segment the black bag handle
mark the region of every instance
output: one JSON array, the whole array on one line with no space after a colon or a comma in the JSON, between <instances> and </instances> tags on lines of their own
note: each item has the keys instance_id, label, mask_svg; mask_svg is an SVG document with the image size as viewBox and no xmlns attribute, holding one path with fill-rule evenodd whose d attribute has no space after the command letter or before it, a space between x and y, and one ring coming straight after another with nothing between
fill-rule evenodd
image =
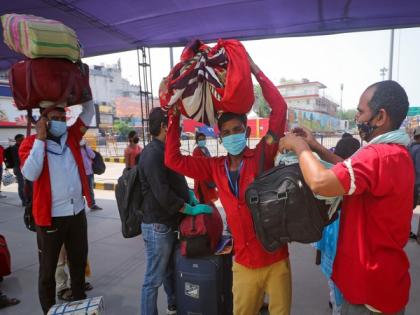
<instances>
[{"instance_id":1,"label":"black bag handle","mask_svg":"<svg viewBox=\"0 0 420 315\"><path fill-rule=\"evenodd\" d=\"M262 147L261 151L262 150L259 161L258 176L262 174L264 171L265 153L265 145L266 139L264 135L261 146Z\"/></svg>"}]
</instances>

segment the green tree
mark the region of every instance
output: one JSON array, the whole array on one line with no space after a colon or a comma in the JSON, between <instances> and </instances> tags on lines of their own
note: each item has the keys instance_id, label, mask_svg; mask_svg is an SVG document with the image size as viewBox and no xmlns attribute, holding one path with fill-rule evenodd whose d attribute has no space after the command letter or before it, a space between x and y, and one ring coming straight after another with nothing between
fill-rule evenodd
<instances>
[{"instance_id":1,"label":"green tree","mask_svg":"<svg viewBox=\"0 0 420 315\"><path fill-rule=\"evenodd\" d=\"M339 110L337 116L339 119L344 120L348 120L350 129L356 128L355 127L355 121L354 121L357 111L356 109L349 109L347 110Z\"/></svg>"},{"instance_id":2,"label":"green tree","mask_svg":"<svg viewBox=\"0 0 420 315\"><path fill-rule=\"evenodd\" d=\"M119 120L114 123L113 128L118 134L123 136L127 136L129 132L133 129L127 122Z\"/></svg>"},{"instance_id":3,"label":"green tree","mask_svg":"<svg viewBox=\"0 0 420 315\"><path fill-rule=\"evenodd\" d=\"M268 104L265 100L262 93L261 87L258 85L254 85L254 90L255 100L254 104L253 109L258 115L259 117L263 117L264 118L269 117L271 109L270 108Z\"/></svg>"}]
</instances>

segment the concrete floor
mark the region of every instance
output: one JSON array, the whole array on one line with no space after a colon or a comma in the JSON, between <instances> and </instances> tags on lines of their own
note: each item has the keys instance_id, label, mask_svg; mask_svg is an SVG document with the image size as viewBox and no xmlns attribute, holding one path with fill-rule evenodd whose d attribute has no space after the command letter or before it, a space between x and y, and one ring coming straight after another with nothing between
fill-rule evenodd
<instances>
[{"instance_id":1,"label":"concrete floor","mask_svg":"<svg viewBox=\"0 0 420 315\"><path fill-rule=\"evenodd\" d=\"M105 210L87 213L89 234L89 258L93 275L89 280L95 288L87 294L90 296L104 296L106 315L112 315L126 314L130 315L139 314L140 292L145 266L144 248L142 238L124 239L120 232L120 223L113 191L96 191L97 202ZM0 310L1 315L27 315L42 314L37 295L37 279L38 265L35 234L27 230L22 222L23 210L20 206L16 192L17 188L15 184L2 189L8 198L0 199L0 233L6 237L11 252L13 273L0 284L0 289L9 296L19 298L22 302L16 306ZM292 244L290 248L293 277L293 296L292 315L329 315L328 296L327 282L314 262L314 250L310 245ZM420 248L414 241L410 241L406 249L411 261L412 286L410 303L407 308L406 315L420 315ZM166 302L162 290L159 295L159 314L165 314Z\"/></svg>"}]
</instances>

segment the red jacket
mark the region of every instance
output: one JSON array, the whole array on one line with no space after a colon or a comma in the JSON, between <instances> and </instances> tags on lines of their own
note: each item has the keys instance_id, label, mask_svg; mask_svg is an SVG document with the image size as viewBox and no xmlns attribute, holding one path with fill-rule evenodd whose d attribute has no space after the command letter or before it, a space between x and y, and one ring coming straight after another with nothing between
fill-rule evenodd
<instances>
[{"instance_id":1,"label":"red jacket","mask_svg":"<svg viewBox=\"0 0 420 315\"><path fill-rule=\"evenodd\" d=\"M33 214L35 222L38 226L50 226L52 221L51 216L52 196L47 154L45 153L43 169L38 179L33 182ZM82 186L82 191L88 203L89 207L92 205L87 177L85 173L83 161L80 148L80 141L84 134L86 127L80 118L68 130L67 144L71 151L77 164ZM37 135L33 135L24 139L19 149L19 155L21 162L21 166L23 166L30 153Z\"/></svg>"},{"instance_id":2,"label":"red jacket","mask_svg":"<svg viewBox=\"0 0 420 315\"><path fill-rule=\"evenodd\" d=\"M265 152L264 170L274 166L274 159L278 149L278 141L268 141L264 146L262 140L255 149L246 148L243 157L243 164L240 175L239 186L239 199L231 192L225 168L225 161L229 157L204 157L182 156L180 150L180 142L179 117L172 116L169 125L166 143L165 156L165 164L175 171L198 180L211 181L216 184L222 204L227 215L227 220L233 236L236 262L248 268L256 268L265 267L288 257L288 250L287 245L272 253L265 251L255 235L251 213L245 201L245 190L258 174L260 158L263 148ZM272 108L269 123L270 133L276 138L283 136L286 122L287 105L277 89L261 71L257 77L262 89L265 98Z\"/></svg>"},{"instance_id":3,"label":"red jacket","mask_svg":"<svg viewBox=\"0 0 420 315\"><path fill-rule=\"evenodd\" d=\"M197 198L201 202L208 204L206 203L211 203L216 201L219 197L216 188L211 188L208 186L209 182L197 180L194 180L194 192ZM197 146L194 150L192 155L195 157L207 157L207 155L203 152L201 148Z\"/></svg>"}]
</instances>

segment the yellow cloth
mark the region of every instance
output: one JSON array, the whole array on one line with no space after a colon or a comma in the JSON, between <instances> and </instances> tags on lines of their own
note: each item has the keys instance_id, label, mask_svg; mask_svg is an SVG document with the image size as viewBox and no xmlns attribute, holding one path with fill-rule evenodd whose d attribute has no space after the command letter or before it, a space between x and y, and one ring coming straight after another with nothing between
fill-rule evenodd
<instances>
[{"instance_id":1,"label":"yellow cloth","mask_svg":"<svg viewBox=\"0 0 420 315\"><path fill-rule=\"evenodd\" d=\"M247 268L237 263L233 263L233 294L234 304L233 309L234 315L257 315L263 303L265 292L268 296L269 300L269 311L270 315L290 315L291 303L291 272L289 258L283 260L266 267L254 269Z\"/></svg>"}]
</instances>

